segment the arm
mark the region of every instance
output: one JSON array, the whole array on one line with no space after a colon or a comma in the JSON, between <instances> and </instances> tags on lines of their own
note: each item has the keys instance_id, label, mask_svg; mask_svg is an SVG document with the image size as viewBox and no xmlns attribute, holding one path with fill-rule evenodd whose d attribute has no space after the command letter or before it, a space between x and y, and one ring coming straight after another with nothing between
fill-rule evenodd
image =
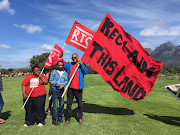
<instances>
[{"instance_id":1,"label":"arm","mask_svg":"<svg viewBox=\"0 0 180 135\"><path fill-rule=\"evenodd\" d=\"M80 60L77 62L81 65L79 66L82 70L83 74L88 74L88 70L85 65L86 64L83 64L82 60Z\"/></svg>"},{"instance_id":2,"label":"arm","mask_svg":"<svg viewBox=\"0 0 180 135\"><path fill-rule=\"evenodd\" d=\"M43 82L46 86L48 84L48 80L41 75L43 74L40 74L39 77Z\"/></svg>"},{"instance_id":3,"label":"arm","mask_svg":"<svg viewBox=\"0 0 180 135\"><path fill-rule=\"evenodd\" d=\"M27 97L25 93L25 90L26 86L22 85L22 87L23 99L26 99Z\"/></svg>"}]
</instances>

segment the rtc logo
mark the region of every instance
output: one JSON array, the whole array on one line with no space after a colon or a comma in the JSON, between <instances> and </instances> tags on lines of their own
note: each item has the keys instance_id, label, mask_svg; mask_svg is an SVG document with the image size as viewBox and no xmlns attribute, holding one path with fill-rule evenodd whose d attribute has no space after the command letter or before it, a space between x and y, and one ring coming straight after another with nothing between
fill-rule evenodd
<instances>
[{"instance_id":1,"label":"rtc logo","mask_svg":"<svg viewBox=\"0 0 180 135\"><path fill-rule=\"evenodd\" d=\"M76 27L76 28L73 33L70 41L86 49L87 49L88 46L90 41L92 41L93 35L84 30L77 26Z\"/></svg>"},{"instance_id":2,"label":"rtc logo","mask_svg":"<svg viewBox=\"0 0 180 135\"><path fill-rule=\"evenodd\" d=\"M66 41L66 43L75 47L80 50L85 52L88 46L90 45L95 33L95 32L87 28L81 24L76 21L75 21L73 25Z\"/></svg>"}]
</instances>

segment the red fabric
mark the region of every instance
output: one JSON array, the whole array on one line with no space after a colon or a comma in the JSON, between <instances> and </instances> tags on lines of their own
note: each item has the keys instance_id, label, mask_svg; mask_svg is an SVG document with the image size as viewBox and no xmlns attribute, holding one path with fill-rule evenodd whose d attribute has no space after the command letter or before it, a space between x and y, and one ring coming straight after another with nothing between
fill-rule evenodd
<instances>
[{"instance_id":1,"label":"red fabric","mask_svg":"<svg viewBox=\"0 0 180 135\"><path fill-rule=\"evenodd\" d=\"M95 33L95 32L87 28L76 21L75 21L73 25L66 41L66 43L75 47L80 50L85 52L85 51L90 43L91 43L93 37Z\"/></svg>"},{"instance_id":2,"label":"red fabric","mask_svg":"<svg viewBox=\"0 0 180 135\"><path fill-rule=\"evenodd\" d=\"M96 32L91 45L89 45L87 49L82 58L82 61L91 66L95 70L103 77L104 81L110 84L113 88L113 89L117 91L122 95L127 98L138 100L146 97L146 96L151 90L155 82L157 74L159 73L162 67L163 63L153 60L151 56L148 53L137 40L125 31L124 31L122 27L114 21L108 13L107 14Z\"/></svg>"},{"instance_id":3,"label":"red fabric","mask_svg":"<svg viewBox=\"0 0 180 135\"><path fill-rule=\"evenodd\" d=\"M33 87L33 84L35 84L31 81L34 81L32 80L37 81L37 85L35 85L35 86L32 93L30 97L36 97L46 94L46 90L43 82L40 78L39 80L39 84L37 80L39 79L38 78L38 77L35 76L31 74L26 77L25 78L21 84L21 85L26 86L26 88L25 92L26 96L29 96L29 94L31 91ZM43 74L43 78L48 79L44 76ZM39 87L36 87L37 86Z\"/></svg>"},{"instance_id":4,"label":"red fabric","mask_svg":"<svg viewBox=\"0 0 180 135\"><path fill-rule=\"evenodd\" d=\"M75 89L79 90L79 79L78 70L77 70L74 76L74 78L73 78L69 87ZM74 72L77 66L78 65L72 65L71 67L69 81Z\"/></svg>"},{"instance_id":5,"label":"red fabric","mask_svg":"<svg viewBox=\"0 0 180 135\"><path fill-rule=\"evenodd\" d=\"M46 68L56 65L58 61L63 61L65 63L63 59L61 58L63 55L63 50L56 44L53 49L46 62L43 68Z\"/></svg>"}]
</instances>

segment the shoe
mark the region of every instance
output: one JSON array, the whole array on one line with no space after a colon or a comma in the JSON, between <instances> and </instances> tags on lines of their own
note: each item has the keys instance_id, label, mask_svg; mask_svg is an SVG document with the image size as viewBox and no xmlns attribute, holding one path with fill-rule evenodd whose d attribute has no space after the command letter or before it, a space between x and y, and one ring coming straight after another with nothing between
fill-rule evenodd
<instances>
[{"instance_id":1,"label":"shoe","mask_svg":"<svg viewBox=\"0 0 180 135\"><path fill-rule=\"evenodd\" d=\"M67 121L63 124L66 126L71 122L69 121Z\"/></svg>"},{"instance_id":2,"label":"shoe","mask_svg":"<svg viewBox=\"0 0 180 135\"><path fill-rule=\"evenodd\" d=\"M61 124L58 122L58 118L57 120L53 120L52 124L56 125L57 126Z\"/></svg>"},{"instance_id":3,"label":"shoe","mask_svg":"<svg viewBox=\"0 0 180 135\"><path fill-rule=\"evenodd\" d=\"M51 113L52 112L48 111L47 117L50 117Z\"/></svg>"},{"instance_id":4,"label":"shoe","mask_svg":"<svg viewBox=\"0 0 180 135\"><path fill-rule=\"evenodd\" d=\"M28 127L28 125L26 124L24 124L24 127Z\"/></svg>"},{"instance_id":5,"label":"shoe","mask_svg":"<svg viewBox=\"0 0 180 135\"><path fill-rule=\"evenodd\" d=\"M38 127L42 127L43 125L44 124L40 123L39 122Z\"/></svg>"},{"instance_id":6,"label":"shoe","mask_svg":"<svg viewBox=\"0 0 180 135\"><path fill-rule=\"evenodd\" d=\"M5 120L4 120L0 118L0 123L5 123Z\"/></svg>"},{"instance_id":7,"label":"shoe","mask_svg":"<svg viewBox=\"0 0 180 135\"><path fill-rule=\"evenodd\" d=\"M58 120L61 124L63 121L63 117L59 117Z\"/></svg>"},{"instance_id":8,"label":"shoe","mask_svg":"<svg viewBox=\"0 0 180 135\"><path fill-rule=\"evenodd\" d=\"M80 119L79 122L80 125L84 125L84 123L82 119Z\"/></svg>"}]
</instances>

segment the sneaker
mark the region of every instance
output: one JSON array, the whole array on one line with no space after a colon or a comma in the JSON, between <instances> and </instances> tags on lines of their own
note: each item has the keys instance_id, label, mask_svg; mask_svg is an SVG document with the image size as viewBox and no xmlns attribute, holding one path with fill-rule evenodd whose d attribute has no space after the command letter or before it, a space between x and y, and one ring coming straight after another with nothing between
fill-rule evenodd
<instances>
[{"instance_id":1,"label":"sneaker","mask_svg":"<svg viewBox=\"0 0 180 135\"><path fill-rule=\"evenodd\" d=\"M79 122L80 125L84 125L84 123L82 119L80 119Z\"/></svg>"},{"instance_id":2,"label":"sneaker","mask_svg":"<svg viewBox=\"0 0 180 135\"><path fill-rule=\"evenodd\" d=\"M58 118L57 120L53 120L52 123L53 124L57 126L61 125L60 124L58 121Z\"/></svg>"},{"instance_id":3,"label":"sneaker","mask_svg":"<svg viewBox=\"0 0 180 135\"><path fill-rule=\"evenodd\" d=\"M61 124L63 121L63 117L59 117L58 120Z\"/></svg>"},{"instance_id":4,"label":"sneaker","mask_svg":"<svg viewBox=\"0 0 180 135\"><path fill-rule=\"evenodd\" d=\"M51 113L52 112L48 111L47 117L50 117Z\"/></svg>"},{"instance_id":5,"label":"sneaker","mask_svg":"<svg viewBox=\"0 0 180 135\"><path fill-rule=\"evenodd\" d=\"M0 118L0 123L5 123L5 120L4 120Z\"/></svg>"},{"instance_id":6,"label":"sneaker","mask_svg":"<svg viewBox=\"0 0 180 135\"><path fill-rule=\"evenodd\" d=\"M28 125L26 124L24 124L24 127L28 127Z\"/></svg>"},{"instance_id":7,"label":"sneaker","mask_svg":"<svg viewBox=\"0 0 180 135\"><path fill-rule=\"evenodd\" d=\"M71 121L66 121L64 124L64 126L67 126L70 122Z\"/></svg>"},{"instance_id":8,"label":"sneaker","mask_svg":"<svg viewBox=\"0 0 180 135\"><path fill-rule=\"evenodd\" d=\"M39 122L38 127L42 127L43 125L44 124L40 123Z\"/></svg>"}]
</instances>

